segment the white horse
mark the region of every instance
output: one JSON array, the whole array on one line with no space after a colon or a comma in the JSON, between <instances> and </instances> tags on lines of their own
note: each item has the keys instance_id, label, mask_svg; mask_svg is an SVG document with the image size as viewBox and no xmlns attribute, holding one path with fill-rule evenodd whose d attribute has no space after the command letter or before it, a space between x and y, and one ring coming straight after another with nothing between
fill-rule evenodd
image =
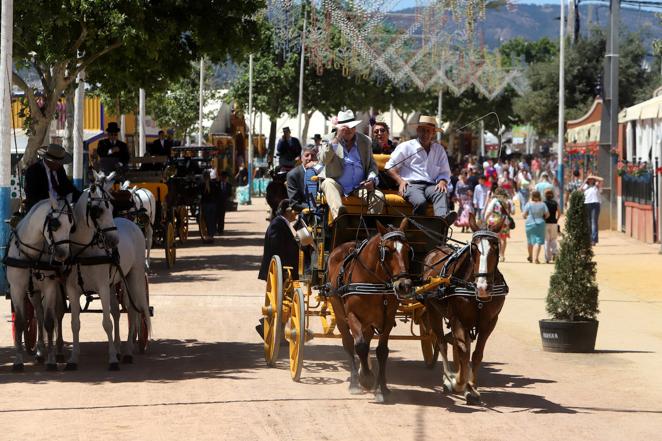
<instances>
[{"instance_id":1,"label":"white horse","mask_svg":"<svg viewBox=\"0 0 662 441\"><path fill-rule=\"evenodd\" d=\"M144 234L146 242L146 246L145 265L148 270L150 267L150 254L153 242L153 226L155 221L156 211L156 200L152 192L145 188L139 188L135 186L129 190L130 185L130 181L125 181L122 186L122 190L128 190L131 194L134 208L139 217L142 212L149 221L144 223Z\"/></svg>"},{"instance_id":2,"label":"white horse","mask_svg":"<svg viewBox=\"0 0 662 441\"><path fill-rule=\"evenodd\" d=\"M26 296L33 305L38 323L37 359L43 361L44 345L44 327L48 337L48 351L46 365L48 370L57 370L56 359L63 356L62 318L64 314L64 301L60 294L60 277L59 270L70 254L69 237L74 222L70 195L65 199L48 199L37 203L18 224L9 241L6 262L7 266L6 273L10 288L11 298L15 313L15 332L14 341L16 352L13 371L22 371L24 367L22 337L26 327ZM57 324L57 358L54 350L53 336Z\"/></svg>"},{"instance_id":3,"label":"white horse","mask_svg":"<svg viewBox=\"0 0 662 441\"><path fill-rule=\"evenodd\" d=\"M118 283L124 283L127 300L126 305L129 318L129 334L126 342L124 362L132 362L134 339L141 314L144 314L149 332L151 328L146 292L144 259L145 241L142 231L135 223L123 218L113 219L111 197L108 192L112 186L113 172L107 177L102 173L94 172L95 182L83 192L74 209L74 216L76 220L76 230L71 235L71 253L74 266L67 280L67 291L71 307L73 341L71 357L68 361L66 369L73 370L77 368L79 359L80 304L79 299L81 293L90 291L98 293L102 306L103 317L102 323L108 339L109 368L114 371L119 369L118 355L121 349L119 331L119 305L113 288Z\"/></svg>"}]
</instances>

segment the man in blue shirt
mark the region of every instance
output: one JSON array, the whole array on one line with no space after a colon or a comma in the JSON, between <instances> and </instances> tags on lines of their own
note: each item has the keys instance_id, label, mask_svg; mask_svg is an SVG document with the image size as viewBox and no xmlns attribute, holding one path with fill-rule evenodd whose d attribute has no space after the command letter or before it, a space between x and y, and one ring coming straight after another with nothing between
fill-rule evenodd
<instances>
[{"instance_id":1,"label":"man in blue shirt","mask_svg":"<svg viewBox=\"0 0 662 441\"><path fill-rule=\"evenodd\" d=\"M361 123L355 119L354 114L351 110L338 112L337 137L331 143L322 146L320 153L322 163L325 167L321 174L324 179L321 185L321 189L324 194L332 216L335 219L346 211L342 201L342 197L352 195L362 198L366 204L370 214L380 214L383 208L384 195L376 189L378 170L372 154L372 144L370 138L356 131L356 126Z\"/></svg>"}]
</instances>

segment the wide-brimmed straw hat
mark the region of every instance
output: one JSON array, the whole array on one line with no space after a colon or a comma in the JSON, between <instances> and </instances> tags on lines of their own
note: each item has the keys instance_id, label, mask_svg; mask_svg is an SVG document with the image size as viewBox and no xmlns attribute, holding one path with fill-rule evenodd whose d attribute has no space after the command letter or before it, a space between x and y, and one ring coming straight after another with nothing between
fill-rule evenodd
<instances>
[{"instance_id":1,"label":"wide-brimmed straw hat","mask_svg":"<svg viewBox=\"0 0 662 441\"><path fill-rule=\"evenodd\" d=\"M38 151L38 155L43 159L47 161L62 164L68 164L72 162L72 157L61 145L57 144L50 144L47 146L41 147Z\"/></svg>"},{"instance_id":2,"label":"wide-brimmed straw hat","mask_svg":"<svg viewBox=\"0 0 662 441\"><path fill-rule=\"evenodd\" d=\"M605 180L601 177L594 175L589 175L586 179L587 181L592 179L598 181L603 181Z\"/></svg>"},{"instance_id":3,"label":"wide-brimmed straw hat","mask_svg":"<svg viewBox=\"0 0 662 441\"><path fill-rule=\"evenodd\" d=\"M420 126L431 127L436 131L443 132L443 130L439 127L437 122L437 118L434 116L421 115L418 122L409 124L409 126L416 128Z\"/></svg>"},{"instance_id":4,"label":"wide-brimmed straw hat","mask_svg":"<svg viewBox=\"0 0 662 441\"><path fill-rule=\"evenodd\" d=\"M340 111L337 116L337 121L334 126L338 128L344 126L349 128L353 128L361 124L361 121L355 119L355 116L352 110L347 110L343 111Z\"/></svg>"}]
</instances>

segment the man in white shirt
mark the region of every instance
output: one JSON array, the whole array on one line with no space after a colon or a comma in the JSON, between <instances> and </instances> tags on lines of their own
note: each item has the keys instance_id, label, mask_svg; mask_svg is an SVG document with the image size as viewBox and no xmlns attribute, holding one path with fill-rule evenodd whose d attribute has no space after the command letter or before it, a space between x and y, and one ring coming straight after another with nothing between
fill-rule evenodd
<instances>
[{"instance_id":1,"label":"man in white shirt","mask_svg":"<svg viewBox=\"0 0 662 441\"><path fill-rule=\"evenodd\" d=\"M481 175L479 178L479 184L475 186L473 193L473 204L475 211L475 217L477 220L482 219L483 212L486 207L487 199L490 188L487 187L486 182L485 176Z\"/></svg>"},{"instance_id":2,"label":"man in white shirt","mask_svg":"<svg viewBox=\"0 0 662 441\"><path fill-rule=\"evenodd\" d=\"M594 175L589 175L581 189L585 196L584 204L585 210L589 223L591 231L591 237L592 245L596 245L598 242L598 237L601 196L601 184L603 180L602 178Z\"/></svg>"},{"instance_id":3,"label":"man in white shirt","mask_svg":"<svg viewBox=\"0 0 662 441\"><path fill-rule=\"evenodd\" d=\"M413 207L413 215L424 215L428 201L433 204L434 216L446 216L448 209L447 200L448 184L451 174L448 158L444 148L434 140L434 134L438 131L436 117L422 115L416 125L417 138L398 145L387 162L385 167L389 174L398 184L400 193Z\"/></svg>"}]
</instances>

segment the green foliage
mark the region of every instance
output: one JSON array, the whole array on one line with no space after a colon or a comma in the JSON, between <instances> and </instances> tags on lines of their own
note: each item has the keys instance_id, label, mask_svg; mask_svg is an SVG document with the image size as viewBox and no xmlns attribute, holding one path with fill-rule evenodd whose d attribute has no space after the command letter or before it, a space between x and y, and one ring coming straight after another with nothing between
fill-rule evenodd
<instances>
[{"instance_id":1,"label":"green foliage","mask_svg":"<svg viewBox=\"0 0 662 441\"><path fill-rule=\"evenodd\" d=\"M189 131L197 124L199 116L199 63L192 63L190 66L189 75L169 84L166 91L153 94L146 97L147 112L154 117L159 126L165 128L174 128L176 138L184 138ZM219 93L209 87L212 77L213 70L211 65L206 64L204 97L205 101L215 99Z\"/></svg>"},{"instance_id":2,"label":"green foliage","mask_svg":"<svg viewBox=\"0 0 662 441\"><path fill-rule=\"evenodd\" d=\"M506 64L510 64L515 60L521 60L528 64L544 62L549 61L558 56L558 43L551 41L547 36L536 41L529 41L521 37L517 37L507 41L499 47L499 51L506 60Z\"/></svg>"},{"instance_id":3,"label":"green foliage","mask_svg":"<svg viewBox=\"0 0 662 441\"><path fill-rule=\"evenodd\" d=\"M565 80L565 94L566 120L580 117L589 109L599 90L603 73L606 42L604 32L595 28L588 37L579 39L574 45L566 45ZM559 72L558 56L532 63L529 67L527 74L531 91L514 99L514 110L524 120L531 123L540 134L550 134L556 130L558 122L558 98ZM649 98L654 87L656 74L648 71L642 66L646 53L640 35L631 33L621 35L619 65L619 107L631 106L642 99Z\"/></svg>"},{"instance_id":4,"label":"green foliage","mask_svg":"<svg viewBox=\"0 0 662 441\"><path fill-rule=\"evenodd\" d=\"M550 279L550 285L546 301L547 312L555 319L568 320L594 320L598 313L598 287L596 281L596 265L593 259L593 252L591 244L589 224L584 207L584 193L575 190L570 197L570 203L566 218L564 238L561 242L560 252L555 264L555 270Z\"/></svg>"}]
</instances>

